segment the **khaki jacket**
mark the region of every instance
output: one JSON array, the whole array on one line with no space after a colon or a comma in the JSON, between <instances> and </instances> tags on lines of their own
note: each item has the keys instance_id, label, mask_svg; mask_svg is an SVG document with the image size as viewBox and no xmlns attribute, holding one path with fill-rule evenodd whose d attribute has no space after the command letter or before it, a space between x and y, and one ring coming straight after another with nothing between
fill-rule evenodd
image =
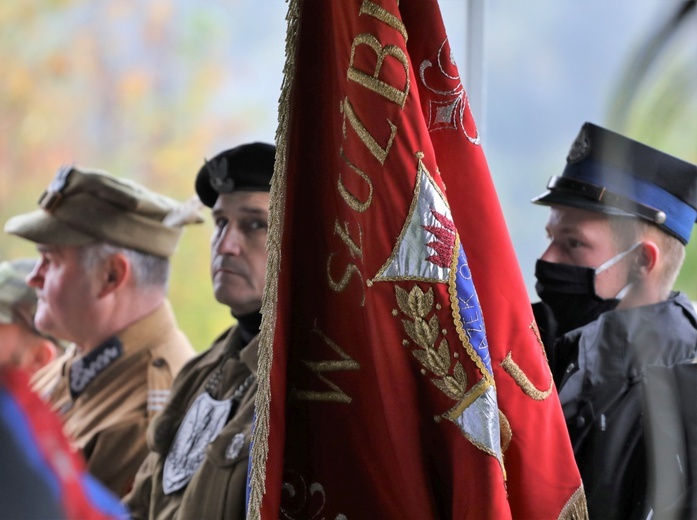
<instances>
[{"instance_id":1,"label":"khaki jacket","mask_svg":"<svg viewBox=\"0 0 697 520\"><path fill-rule=\"evenodd\" d=\"M155 419L148 431L148 442L151 452L139 470L133 490L125 499L133 519L187 519L245 519L245 493L250 441L257 384L256 380L258 336L244 347L239 333L232 329L217 339L211 348L191 361L184 367L174 383L170 400L162 414ZM188 483L181 489L165 495L163 488L163 478L165 461L181 424L194 401L204 392L215 371L221 364L223 369L216 398L220 400L230 399L241 387L239 406L214 440L207 446L203 461ZM240 352L238 356L225 357L225 351Z\"/></svg>"},{"instance_id":2,"label":"khaki jacket","mask_svg":"<svg viewBox=\"0 0 697 520\"><path fill-rule=\"evenodd\" d=\"M129 491L138 468L147 454L146 431L151 419L163 408L175 375L195 353L188 340L177 325L169 303L165 302L157 310L133 324L89 353L80 356L75 345L71 345L64 354L36 373L32 381L33 387L63 419L65 432L75 447L83 452L89 471L118 496L123 496Z\"/></svg>"}]
</instances>

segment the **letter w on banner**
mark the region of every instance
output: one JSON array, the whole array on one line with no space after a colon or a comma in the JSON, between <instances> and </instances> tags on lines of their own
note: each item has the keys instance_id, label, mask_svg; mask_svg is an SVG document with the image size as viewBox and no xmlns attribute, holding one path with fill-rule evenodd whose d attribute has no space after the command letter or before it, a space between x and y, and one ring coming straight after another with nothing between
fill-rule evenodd
<instances>
[{"instance_id":1,"label":"letter w on banner","mask_svg":"<svg viewBox=\"0 0 697 520\"><path fill-rule=\"evenodd\" d=\"M260 352L259 387L250 476L249 518L300 519L585 518L585 498L561 411L502 214L435 0L290 0L288 17L287 62L280 104L276 174L273 182L269 261Z\"/></svg>"}]
</instances>

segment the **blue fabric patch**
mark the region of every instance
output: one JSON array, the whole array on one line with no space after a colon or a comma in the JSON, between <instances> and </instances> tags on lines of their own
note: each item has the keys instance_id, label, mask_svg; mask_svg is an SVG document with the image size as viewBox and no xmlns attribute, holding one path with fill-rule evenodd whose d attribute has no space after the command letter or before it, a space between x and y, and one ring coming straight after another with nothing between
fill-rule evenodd
<instances>
[{"instance_id":1,"label":"blue fabric patch","mask_svg":"<svg viewBox=\"0 0 697 520\"><path fill-rule=\"evenodd\" d=\"M455 277L456 290L458 298L458 309L463 328L473 348L482 361L490 374L493 375L484 322L478 299L463 247L460 245L459 249L456 278Z\"/></svg>"}]
</instances>

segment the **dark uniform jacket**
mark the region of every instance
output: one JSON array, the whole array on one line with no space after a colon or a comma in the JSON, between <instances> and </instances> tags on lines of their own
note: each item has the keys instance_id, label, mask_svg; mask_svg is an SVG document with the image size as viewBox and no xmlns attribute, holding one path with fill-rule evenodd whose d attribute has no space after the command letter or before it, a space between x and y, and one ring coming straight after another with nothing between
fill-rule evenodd
<instances>
[{"instance_id":1,"label":"dark uniform jacket","mask_svg":"<svg viewBox=\"0 0 697 520\"><path fill-rule=\"evenodd\" d=\"M208 519L243 519L245 515L245 497L247 470L257 383L256 379L258 336L245 346L239 329L232 329L221 336L210 349L195 358L184 367L173 385L171 397L162 414L154 420L148 432L148 442L151 452L139 470L133 491L125 500L134 519ZM221 419L222 429L214 434L189 426L181 427L204 393L212 394L217 403L233 401L231 410ZM171 452L195 451L195 444L200 444L200 457L197 464L190 464L191 480L183 479L179 489L165 493L165 480L171 482L186 473L187 459L182 455L177 463L171 456L169 470L167 460ZM195 424L207 424L215 422L204 413L198 413ZM178 436L183 438L182 449L176 450Z\"/></svg>"},{"instance_id":2,"label":"dark uniform jacket","mask_svg":"<svg viewBox=\"0 0 697 520\"><path fill-rule=\"evenodd\" d=\"M647 498L648 471L644 438L644 404L641 381L648 366L671 366L694 357L697 344L697 316L690 301L683 294L673 293L667 301L642 307L604 312L597 320L565 334L557 340L550 360L576 458L584 484L591 519L645 518L650 509Z\"/></svg>"},{"instance_id":3,"label":"dark uniform jacket","mask_svg":"<svg viewBox=\"0 0 697 520\"><path fill-rule=\"evenodd\" d=\"M81 355L74 344L64 354L36 373L32 381L34 390L45 399L63 420L65 433L86 458L89 471L118 496L124 496L131 488L137 470L147 455L146 432L151 419L163 408L176 374L195 353L184 333L178 328L169 303L165 302L158 309L131 325L90 352Z\"/></svg>"},{"instance_id":4,"label":"dark uniform jacket","mask_svg":"<svg viewBox=\"0 0 697 520\"><path fill-rule=\"evenodd\" d=\"M695 400L697 396L697 358L690 363L683 363L668 367L648 367L643 379L644 395L646 401L645 426L649 471L649 498L653 512L653 520L691 520L697 518L697 406Z\"/></svg>"}]
</instances>

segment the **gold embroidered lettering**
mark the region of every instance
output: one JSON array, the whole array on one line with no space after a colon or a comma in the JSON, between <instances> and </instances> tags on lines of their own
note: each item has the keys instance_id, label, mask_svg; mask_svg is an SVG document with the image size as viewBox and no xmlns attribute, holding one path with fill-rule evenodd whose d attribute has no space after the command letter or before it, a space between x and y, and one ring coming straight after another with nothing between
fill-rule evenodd
<instances>
[{"instance_id":1,"label":"gold embroidered lettering","mask_svg":"<svg viewBox=\"0 0 697 520\"><path fill-rule=\"evenodd\" d=\"M381 165L384 164L397 132L396 126L388 119L387 120L390 130L390 135L386 147L382 148L379 144L368 131L357 116L348 98L345 98L342 107L342 111L361 140L366 146L373 156L378 160Z\"/></svg>"},{"instance_id":2,"label":"gold embroidered lettering","mask_svg":"<svg viewBox=\"0 0 697 520\"><path fill-rule=\"evenodd\" d=\"M344 222L344 227L342 228L338 220L335 223L334 232L340 236L342 240L348 247L353 257L357 257L362 259L362 251L361 246L357 245L351 237L349 233L349 226L348 222ZM362 232L359 224L358 226L359 236L359 242L362 246Z\"/></svg>"},{"instance_id":3,"label":"gold embroidered lettering","mask_svg":"<svg viewBox=\"0 0 697 520\"><path fill-rule=\"evenodd\" d=\"M403 108L406 102L409 89L409 71L408 60L404 50L397 46L391 44L383 47L378 39L370 34L362 34L355 37L352 43L351 54L347 78L395 103ZM384 60L389 57L397 59L401 64L405 73L405 84L402 90L379 79L379 74L382 68ZM354 66L355 51L359 45L366 45L372 49L378 57L373 73L369 74L359 69Z\"/></svg>"},{"instance_id":4,"label":"gold embroidered lettering","mask_svg":"<svg viewBox=\"0 0 697 520\"><path fill-rule=\"evenodd\" d=\"M509 352L501 364L502 368L512 377L518 386L522 389L525 394L533 399L538 401L546 399L551 394L553 385L553 380L550 373L550 384L548 389L544 391L537 389L518 365L513 361L511 353Z\"/></svg>"},{"instance_id":5,"label":"gold embroidered lettering","mask_svg":"<svg viewBox=\"0 0 697 520\"><path fill-rule=\"evenodd\" d=\"M362 201L351 193L349 191L345 186L340 173L338 183L338 190L343 199L350 208L358 212L363 212L367 210L372 203L373 191L373 184L369 176L348 160L345 155L342 147L340 154L344 162L354 171L367 183L369 190L367 201Z\"/></svg>"},{"instance_id":6,"label":"gold embroidered lettering","mask_svg":"<svg viewBox=\"0 0 697 520\"><path fill-rule=\"evenodd\" d=\"M390 13L382 7L369 0L365 0L361 6L359 14L366 14L374 17L380 21L400 32L406 44L407 41L407 33L404 25L399 18Z\"/></svg>"},{"instance_id":7,"label":"gold embroidered lettering","mask_svg":"<svg viewBox=\"0 0 697 520\"><path fill-rule=\"evenodd\" d=\"M337 253L331 253L327 260L327 277L330 288L336 292L342 292L346 289L350 282L354 273L361 279L361 289L362 293L361 306L363 306L365 302L365 295L363 287L363 275L357 266L352 263L348 264L340 280L336 281L332 278L331 271L332 271L331 267L332 259Z\"/></svg>"},{"instance_id":8,"label":"gold embroidered lettering","mask_svg":"<svg viewBox=\"0 0 697 520\"><path fill-rule=\"evenodd\" d=\"M293 389L293 397L299 400L346 403L350 404L353 398L348 395L335 383L329 380L324 374L328 372L355 370L359 370L361 366L333 341L320 330L315 322L313 332L317 334L329 348L341 358L341 360L312 362L314 361L303 361L303 364L321 381L328 387L331 388L331 391L314 391Z\"/></svg>"}]
</instances>

